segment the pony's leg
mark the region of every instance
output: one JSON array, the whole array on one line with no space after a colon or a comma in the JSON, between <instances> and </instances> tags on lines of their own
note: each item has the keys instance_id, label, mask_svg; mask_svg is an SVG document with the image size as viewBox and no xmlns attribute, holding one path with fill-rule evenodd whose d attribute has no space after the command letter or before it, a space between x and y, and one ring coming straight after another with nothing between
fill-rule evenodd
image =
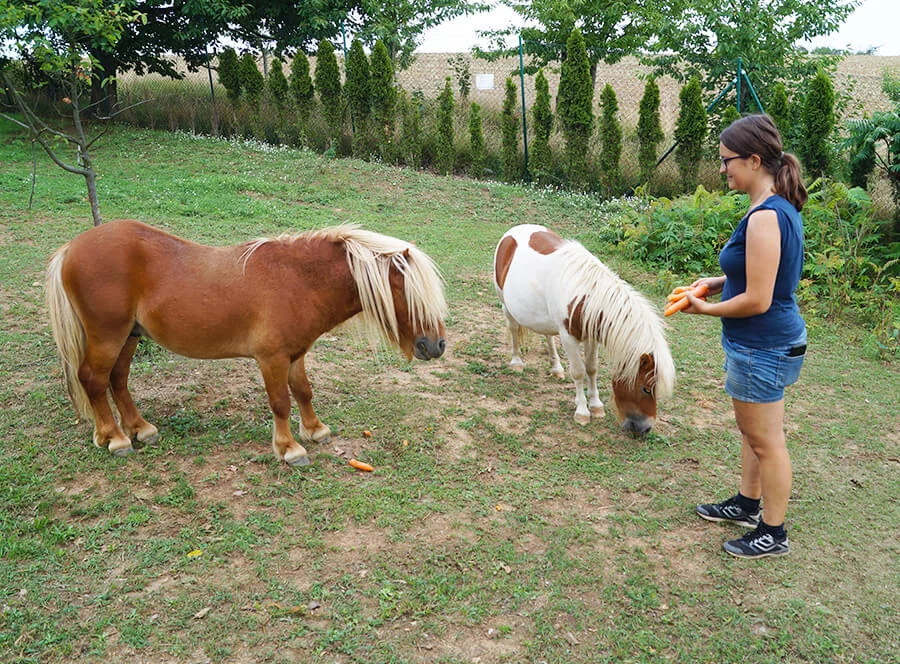
<instances>
[{"instance_id":1,"label":"pony's leg","mask_svg":"<svg viewBox=\"0 0 900 664\"><path fill-rule=\"evenodd\" d=\"M100 341L88 333L86 337L85 356L78 372L78 378L84 389L90 403L94 419L93 441L97 447L106 448L116 456L125 456L134 451L130 438L121 429L111 409L108 397L111 372L117 361L123 346L121 342L106 340Z\"/></svg>"},{"instance_id":2,"label":"pony's leg","mask_svg":"<svg viewBox=\"0 0 900 664\"><path fill-rule=\"evenodd\" d=\"M320 421L312 406L312 390L305 369L305 356L301 356L291 364L289 375L289 382L290 388L299 407L301 418L301 425L300 434L301 438L318 443L325 443L330 439L331 431L329 427Z\"/></svg>"},{"instance_id":3,"label":"pony's leg","mask_svg":"<svg viewBox=\"0 0 900 664\"><path fill-rule=\"evenodd\" d=\"M121 426L124 431L133 441L146 445L154 444L158 438L158 429L143 418L138 411L128 389L128 380L131 366L131 362L139 341L139 337L129 336L111 372L110 383L113 399L119 412Z\"/></svg>"},{"instance_id":4,"label":"pony's leg","mask_svg":"<svg viewBox=\"0 0 900 664\"><path fill-rule=\"evenodd\" d=\"M576 407L574 418L577 424L585 425L590 422L590 412L588 408L584 390L585 372L585 364L582 358L580 344L574 337L563 331L560 335L561 343L566 354L571 376L575 386L575 401Z\"/></svg>"},{"instance_id":5,"label":"pony's leg","mask_svg":"<svg viewBox=\"0 0 900 664\"><path fill-rule=\"evenodd\" d=\"M290 430L291 397L288 387L288 376L290 368L290 362L287 356L264 360L257 358L263 378L271 410L274 418L273 431L273 450L277 458L292 466L301 466L310 464L306 450L295 441Z\"/></svg>"},{"instance_id":6,"label":"pony's leg","mask_svg":"<svg viewBox=\"0 0 900 664\"><path fill-rule=\"evenodd\" d=\"M588 339L583 343L587 380L587 393L589 410L592 418L601 418L605 416L604 405L599 396L597 381L598 362L597 351L597 341Z\"/></svg>"},{"instance_id":7,"label":"pony's leg","mask_svg":"<svg viewBox=\"0 0 900 664\"><path fill-rule=\"evenodd\" d=\"M507 320L507 326L510 334L512 351L511 354L510 367L516 371L523 371L525 364L521 356L520 350L520 346L523 335L522 327L511 317L504 307L503 311Z\"/></svg>"},{"instance_id":8,"label":"pony's leg","mask_svg":"<svg viewBox=\"0 0 900 664\"><path fill-rule=\"evenodd\" d=\"M555 338L555 335L547 335L546 338L547 348L551 364L550 374L561 380L565 379L565 373L560 360L557 350Z\"/></svg>"}]
</instances>

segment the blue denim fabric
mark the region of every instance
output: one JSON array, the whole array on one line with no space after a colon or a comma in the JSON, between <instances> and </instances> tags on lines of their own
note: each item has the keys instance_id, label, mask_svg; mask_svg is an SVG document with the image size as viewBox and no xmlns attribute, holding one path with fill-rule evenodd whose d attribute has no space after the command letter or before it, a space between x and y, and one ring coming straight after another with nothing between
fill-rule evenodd
<instances>
[{"instance_id":1,"label":"blue denim fabric","mask_svg":"<svg viewBox=\"0 0 900 664\"><path fill-rule=\"evenodd\" d=\"M784 398L784 389L798 380L806 354L790 356L791 349L806 344L805 335L794 342L782 347L766 349L751 348L730 340L723 334L722 343L725 354L724 370L726 371L725 390L731 397L739 401L751 403L769 403L776 402Z\"/></svg>"}]
</instances>

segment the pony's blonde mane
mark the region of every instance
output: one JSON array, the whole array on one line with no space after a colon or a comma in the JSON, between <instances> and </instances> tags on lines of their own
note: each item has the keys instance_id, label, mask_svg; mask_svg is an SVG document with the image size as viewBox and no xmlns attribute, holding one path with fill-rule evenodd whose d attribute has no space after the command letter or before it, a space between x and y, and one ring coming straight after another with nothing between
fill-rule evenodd
<instances>
[{"instance_id":1,"label":"pony's blonde mane","mask_svg":"<svg viewBox=\"0 0 900 664\"><path fill-rule=\"evenodd\" d=\"M321 240L341 242L345 247L349 268L356 284L362 306L359 322L373 335L379 336L396 345L399 341L399 328L390 285L390 269L393 265L404 277L406 304L411 316L413 326L433 330L439 329L447 311L442 278L436 265L430 257L411 243L361 228L354 224L344 224L338 226L295 234L288 234L273 238L262 238L248 244L241 256L244 267L249 259L260 246L271 242L290 243L302 240Z\"/></svg>"},{"instance_id":2,"label":"pony's blonde mane","mask_svg":"<svg viewBox=\"0 0 900 664\"><path fill-rule=\"evenodd\" d=\"M559 277L564 289L563 302L583 301L582 318L585 335L598 340L606 349L612 374L615 380L635 381L638 375L641 354L650 353L654 357L656 394L661 399L672 395L675 379L675 367L664 333L665 325L658 311L649 300L618 276L578 242L569 240L557 250L563 266Z\"/></svg>"}]
</instances>

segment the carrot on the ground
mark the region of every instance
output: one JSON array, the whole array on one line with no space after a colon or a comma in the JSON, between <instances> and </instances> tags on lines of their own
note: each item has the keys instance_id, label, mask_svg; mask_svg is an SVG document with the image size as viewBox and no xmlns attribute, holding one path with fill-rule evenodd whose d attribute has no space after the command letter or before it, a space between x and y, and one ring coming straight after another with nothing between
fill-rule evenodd
<instances>
[{"instance_id":1,"label":"carrot on the ground","mask_svg":"<svg viewBox=\"0 0 900 664\"><path fill-rule=\"evenodd\" d=\"M372 472L375 468L373 466L367 463L354 459L350 459L348 463L350 466L362 471L368 472Z\"/></svg>"}]
</instances>

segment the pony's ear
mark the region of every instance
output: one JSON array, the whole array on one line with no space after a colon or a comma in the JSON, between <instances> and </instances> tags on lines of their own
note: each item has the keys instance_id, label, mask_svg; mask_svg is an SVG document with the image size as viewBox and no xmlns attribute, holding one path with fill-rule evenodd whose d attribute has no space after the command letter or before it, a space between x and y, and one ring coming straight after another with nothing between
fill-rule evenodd
<instances>
[{"instance_id":1,"label":"pony's ear","mask_svg":"<svg viewBox=\"0 0 900 664\"><path fill-rule=\"evenodd\" d=\"M643 353L640 358L640 371L650 371L654 366L654 359L652 353Z\"/></svg>"}]
</instances>

